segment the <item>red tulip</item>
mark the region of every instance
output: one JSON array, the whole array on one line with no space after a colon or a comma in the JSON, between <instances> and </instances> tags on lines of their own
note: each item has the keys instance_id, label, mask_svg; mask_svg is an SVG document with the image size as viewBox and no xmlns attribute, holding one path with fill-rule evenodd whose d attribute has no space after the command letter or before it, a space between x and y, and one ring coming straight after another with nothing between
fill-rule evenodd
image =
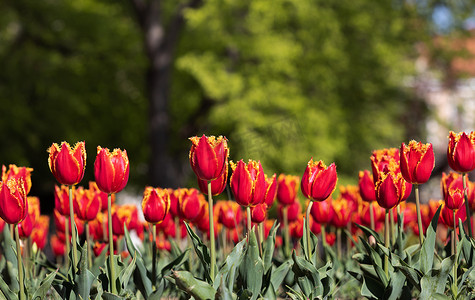
<instances>
[{"instance_id":1,"label":"red tulip","mask_svg":"<svg viewBox=\"0 0 475 300\"><path fill-rule=\"evenodd\" d=\"M287 206L281 205L278 206L278 211L279 217L282 221L283 217L283 211L284 207L287 207L287 213L288 221L291 222L295 220L301 213L301 206L299 201L296 201L292 204Z\"/></svg>"},{"instance_id":2,"label":"red tulip","mask_svg":"<svg viewBox=\"0 0 475 300\"><path fill-rule=\"evenodd\" d=\"M277 194L277 185L276 174L272 174L274 175L270 178L267 178L267 175L266 178L266 193L264 201L267 205L270 208L274 202L275 199Z\"/></svg>"},{"instance_id":3,"label":"red tulip","mask_svg":"<svg viewBox=\"0 0 475 300\"><path fill-rule=\"evenodd\" d=\"M66 248L66 246L65 242L60 240L60 238L56 235L55 235L51 237L50 242L52 250L55 256L57 257L62 256L60 257L64 256Z\"/></svg>"},{"instance_id":4,"label":"red tulip","mask_svg":"<svg viewBox=\"0 0 475 300\"><path fill-rule=\"evenodd\" d=\"M81 181L84 175L86 160L85 142L77 142L72 150L68 142L62 142L61 147L55 143L48 149L49 155L48 161L49 167L58 182L65 185L75 185Z\"/></svg>"},{"instance_id":5,"label":"red tulip","mask_svg":"<svg viewBox=\"0 0 475 300\"><path fill-rule=\"evenodd\" d=\"M356 210L358 206L358 205L362 200L359 190L359 187L354 185L349 185L345 186L340 186L340 196L348 201L351 208Z\"/></svg>"},{"instance_id":6,"label":"red tulip","mask_svg":"<svg viewBox=\"0 0 475 300\"><path fill-rule=\"evenodd\" d=\"M391 171L386 174L382 174L382 176L376 184L376 196L378 204L382 207L386 209L391 209L397 206L403 200L406 193L406 183L400 172L396 174Z\"/></svg>"},{"instance_id":7,"label":"red tulip","mask_svg":"<svg viewBox=\"0 0 475 300\"><path fill-rule=\"evenodd\" d=\"M451 131L450 130L449 136L449 140L447 152L447 156L449 165L453 170L458 172L465 173L469 172L475 169L475 132L471 132L468 136L465 132L461 132L457 134Z\"/></svg>"},{"instance_id":8,"label":"red tulip","mask_svg":"<svg viewBox=\"0 0 475 300\"><path fill-rule=\"evenodd\" d=\"M280 174L277 180L277 199L280 204L285 205L290 205L294 203L296 199L299 180L299 177L290 175Z\"/></svg>"},{"instance_id":9,"label":"red tulip","mask_svg":"<svg viewBox=\"0 0 475 300\"><path fill-rule=\"evenodd\" d=\"M440 214L439 223L441 223L452 229L454 228L454 221L453 210L452 210L446 205L444 205L441 210ZM466 213L465 206L462 206L461 209L457 210L456 213L456 220L461 219L462 223L465 222L466 218ZM457 222L456 226L458 227L459 224Z\"/></svg>"},{"instance_id":10,"label":"red tulip","mask_svg":"<svg viewBox=\"0 0 475 300\"><path fill-rule=\"evenodd\" d=\"M226 186L228 175L228 162L226 159L226 163L225 170L221 176L213 180L211 180L211 192L213 196L217 196L223 192ZM199 188L202 193L206 195L208 194L208 181L206 180L201 179L197 176L198 184Z\"/></svg>"},{"instance_id":11,"label":"red tulip","mask_svg":"<svg viewBox=\"0 0 475 300\"><path fill-rule=\"evenodd\" d=\"M73 199L73 204L75 213L78 218L83 221L91 221L96 219L97 215L101 210L101 203L99 199L95 198L95 194L93 190L87 190L82 187L78 187L75 192Z\"/></svg>"},{"instance_id":12,"label":"red tulip","mask_svg":"<svg viewBox=\"0 0 475 300\"><path fill-rule=\"evenodd\" d=\"M405 180L413 184L422 184L428 181L435 166L435 161L433 148L431 143L424 144L411 140L407 146L403 143L401 144L400 157L400 170Z\"/></svg>"},{"instance_id":13,"label":"red tulip","mask_svg":"<svg viewBox=\"0 0 475 300\"><path fill-rule=\"evenodd\" d=\"M146 187L144 191L142 203L142 208L145 220L150 223L155 224L162 222L167 214L170 206L170 196L167 190L159 188Z\"/></svg>"},{"instance_id":14,"label":"red tulip","mask_svg":"<svg viewBox=\"0 0 475 300\"><path fill-rule=\"evenodd\" d=\"M299 214L296 219L289 223L289 228L290 234L293 238L298 239L302 238L303 234L303 222L304 216L303 214Z\"/></svg>"},{"instance_id":15,"label":"red tulip","mask_svg":"<svg viewBox=\"0 0 475 300\"><path fill-rule=\"evenodd\" d=\"M475 212L475 183L468 180L468 177L466 181L467 185L467 200L469 204L469 207L471 213Z\"/></svg>"},{"instance_id":16,"label":"red tulip","mask_svg":"<svg viewBox=\"0 0 475 300\"><path fill-rule=\"evenodd\" d=\"M61 214L65 216L69 216L70 212L69 199L69 191L68 186L62 185L59 188L56 184L55 187L55 209ZM75 189L73 186L73 196L75 193Z\"/></svg>"},{"instance_id":17,"label":"red tulip","mask_svg":"<svg viewBox=\"0 0 475 300\"><path fill-rule=\"evenodd\" d=\"M379 150L374 150L371 157L370 156L372 167L374 185L380 179L381 175L387 173L391 171L395 173L400 173L399 165L400 157L398 148L387 148Z\"/></svg>"},{"instance_id":18,"label":"red tulip","mask_svg":"<svg viewBox=\"0 0 475 300\"><path fill-rule=\"evenodd\" d=\"M206 201L203 195L196 189L192 188L188 189L184 188L180 188L175 191L175 195L178 195L178 216L183 219L189 222L193 222L199 217L202 212L203 206Z\"/></svg>"},{"instance_id":19,"label":"red tulip","mask_svg":"<svg viewBox=\"0 0 475 300\"><path fill-rule=\"evenodd\" d=\"M237 203L245 207L253 207L263 202L266 194L266 182L265 177L261 163L251 160L250 159L247 165L241 159L236 165L231 162L231 166L233 170L233 173L230 179L230 185Z\"/></svg>"},{"instance_id":20,"label":"red tulip","mask_svg":"<svg viewBox=\"0 0 475 300\"><path fill-rule=\"evenodd\" d=\"M251 208L251 219L253 223L261 223L266 219L267 211L267 204L263 203L257 205L256 206Z\"/></svg>"},{"instance_id":21,"label":"red tulip","mask_svg":"<svg viewBox=\"0 0 475 300\"><path fill-rule=\"evenodd\" d=\"M376 200L375 187L374 179L373 181L373 176L368 170L364 170L359 172L359 183L358 181L360 195L364 201L369 202L377 201Z\"/></svg>"},{"instance_id":22,"label":"red tulip","mask_svg":"<svg viewBox=\"0 0 475 300\"><path fill-rule=\"evenodd\" d=\"M310 228L311 232L315 234L316 235L320 234L322 229L321 225L312 218L310 218Z\"/></svg>"},{"instance_id":23,"label":"red tulip","mask_svg":"<svg viewBox=\"0 0 475 300\"><path fill-rule=\"evenodd\" d=\"M353 205L349 201L345 199L340 196L335 200L333 200L332 205L333 213L333 217L331 220L331 224L336 227L339 228L346 228L349 222L354 211Z\"/></svg>"},{"instance_id":24,"label":"red tulip","mask_svg":"<svg viewBox=\"0 0 475 300\"><path fill-rule=\"evenodd\" d=\"M229 154L229 150L227 146L227 138L220 136L217 138L214 136L206 137L204 134L201 138L195 137L190 138L192 145L189 155L190 163L193 170L200 179L208 181L219 178L224 173L227 166L227 161Z\"/></svg>"},{"instance_id":25,"label":"red tulip","mask_svg":"<svg viewBox=\"0 0 475 300\"><path fill-rule=\"evenodd\" d=\"M446 195L445 196L445 204L449 209L454 210L458 210L463 204L464 199L464 195L463 190L461 190L457 188L449 188Z\"/></svg>"},{"instance_id":26,"label":"red tulip","mask_svg":"<svg viewBox=\"0 0 475 300\"><path fill-rule=\"evenodd\" d=\"M25 190L27 195L30 192L32 184L31 179L31 173L33 170L32 168L22 167L18 167L14 164L10 164L9 167L8 172L5 166L2 166L2 176L1 180L6 182L10 179L15 178L20 179L20 177L23 181Z\"/></svg>"},{"instance_id":27,"label":"red tulip","mask_svg":"<svg viewBox=\"0 0 475 300\"><path fill-rule=\"evenodd\" d=\"M229 229L234 229L241 222L242 214L240 205L233 201L220 201L216 204L215 208L219 213L217 218L218 222L224 226Z\"/></svg>"},{"instance_id":28,"label":"red tulip","mask_svg":"<svg viewBox=\"0 0 475 300\"><path fill-rule=\"evenodd\" d=\"M40 210L40 203L38 197L27 197L28 207L28 212L24 220L18 224L18 228L20 237L24 238L28 238L31 234L39 218Z\"/></svg>"},{"instance_id":29,"label":"red tulip","mask_svg":"<svg viewBox=\"0 0 475 300\"><path fill-rule=\"evenodd\" d=\"M15 224L19 223L24 220L27 214L28 210L28 205L26 193L24 184L22 179L17 179L13 178L6 181L0 182L0 217L6 222L10 224Z\"/></svg>"},{"instance_id":30,"label":"red tulip","mask_svg":"<svg viewBox=\"0 0 475 300\"><path fill-rule=\"evenodd\" d=\"M39 249L44 249L44 248L46 244L48 235L49 227L49 223L50 219L49 216L41 215L38 219L35 226L32 231L31 236L33 243L35 243Z\"/></svg>"},{"instance_id":31,"label":"red tulip","mask_svg":"<svg viewBox=\"0 0 475 300\"><path fill-rule=\"evenodd\" d=\"M449 189L454 190L456 189L463 190L463 177L459 173L451 172L450 171L448 175L444 172L443 171L441 181L441 185L442 193L444 200L448 197L448 193Z\"/></svg>"},{"instance_id":32,"label":"red tulip","mask_svg":"<svg viewBox=\"0 0 475 300\"><path fill-rule=\"evenodd\" d=\"M129 231L133 226L130 225L133 223L134 213L133 214L135 208L136 210L136 206L132 204L127 204L123 205L114 207L112 217L112 227L114 235L120 236L124 235L124 223Z\"/></svg>"},{"instance_id":33,"label":"red tulip","mask_svg":"<svg viewBox=\"0 0 475 300\"><path fill-rule=\"evenodd\" d=\"M96 183L100 190L108 194L117 193L121 191L127 184L129 176L129 162L126 150L122 151L119 149L114 149L112 153L110 153L109 149L98 146L97 149L97 155L94 166L95 167L94 171Z\"/></svg>"},{"instance_id":34,"label":"red tulip","mask_svg":"<svg viewBox=\"0 0 475 300\"><path fill-rule=\"evenodd\" d=\"M336 240L336 234L334 232L330 232L326 234L326 242L329 246L333 246L335 244Z\"/></svg>"},{"instance_id":35,"label":"red tulip","mask_svg":"<svg viewBox=\"0 0 475 300\"><path fill-rule=\"evenodd\" d=\"M57 232L61 232L64 233L65 229L66 217L62 215L56 210L54 210L53 213L54 220ZM75 221L74 219L77 229L77 233L80 237L83 234L84 230L84 224L75 214ZM72 233L71 220L69 220L68 227L69 234L70 233Z\"/></svg>"},{"instance_id":36,"label":"red tulip","mask_svg":"<svg viewBox=\"0 0 475 300\"><path fill-rule=\"evenodd\" d=\"M336 187L337 179L336 166L333 162L328 168L322 161L314 162L312 157L308 163L306 168L302 177L301 186L301 190L305 197L313 201L323 201L329 197L332 194Z\"/></svg>"},{"instance_id":37,"label":"red tulip","mask_svg":"<svg viewBox=\"0 0 475 300\"><path fill-rule=\"evenodd\" d=\"M100 201L101 203L101 211L103 212L107 211L108 205L108 194L104 192L101 191L98 187L96 182L90 180L89 185L89 190L95 191L94 192L94 197L98 199L94 201ZM115 204L115 198L116 198L115 194L111 194L111 204Z\"/></svg>"},{"instance_id":38,"label":"red tulip","mask_svg":"<svg viewBox=\"0 0 475 300\"><path fill-rule=\"evenodd\" d=\"M311 209L311 214L313 218L317 223L322 224L326 224L330 223L334 215L334 213L332 207L332 198L330 197L324 201L314 202Z\"/></svg>"}]
</instances>

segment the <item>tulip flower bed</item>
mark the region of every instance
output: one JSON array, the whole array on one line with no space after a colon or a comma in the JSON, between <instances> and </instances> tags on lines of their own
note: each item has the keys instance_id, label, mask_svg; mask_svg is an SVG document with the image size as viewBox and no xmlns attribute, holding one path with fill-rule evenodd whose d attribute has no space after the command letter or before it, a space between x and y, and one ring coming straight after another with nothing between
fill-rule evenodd
<instances>
[{"instance_id":1,"label":"tulip flower bed","mask_svg":"<svg viewBox=\"0 0 475 300\"><path fill-rule=\"evenodd\" d=\"M59 185L55 187L54 235L48 238L49 217L40 215L38 198L29 196L32 168L12 166L3 167L0 185L1 248L0 271L0 295L2 299L159 299L167 297L174 299L409 299L470 299L475 297L475 243L471 219L475 206L475 184L469 181L467 173L475 169L475 133L450 133L447 155L451 172L442 174L442 200L419 200L419 186L429 181L434 165L433 145L414 141L399 148L376 150L371 155L372 170L360 171L357 186L341 186L336 194L337 166L310 159L301 177L283 174L266 176L260 161L228 161L229 151L225 137L191 137L190 164L197 177L199 189L189 188L170 189L145 187L141 208L145 221L141 221L139 209L131 204L115 205L115 196L126 186L129 175L129 163L126 151L98 147L94 166L95 182L90 182L88 188L77 186L83 178L86 164L85 143L80 141L73 148L67 142L49 147L49 166ZM227 186L229 200L214 202L213 197L224 192ZM48 259L43 251L48 241L55 256L54 260ZM275 221L268 217L268 210L275 205L278 217ZM301 203L297 196L299 188L307 200ZM416 203L405 202L413 190Z\"/></svg>"}]
</instances>

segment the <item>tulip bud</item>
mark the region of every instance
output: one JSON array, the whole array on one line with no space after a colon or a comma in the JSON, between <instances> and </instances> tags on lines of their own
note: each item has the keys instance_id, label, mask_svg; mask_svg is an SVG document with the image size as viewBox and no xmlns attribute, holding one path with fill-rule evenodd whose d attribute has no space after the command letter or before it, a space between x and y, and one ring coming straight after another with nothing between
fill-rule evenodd
<instances>
[{"instance_id":1,"label":"tulip bud","mask_svg":"<svg viewBox=\"0 0 475 300\"><path fill-rule=\"evenodd\" d=\"M423 144L412 139L407 147L404 143L401 144L400 157L400 166L401 172L405 180L413 184L421 184L427 182L435 165L435 161L432 143Z\"/></svg>"},{"instance_id":2,"label":"tulip bud","mask_svg":"<svg viewBox=\"0 0 475 300\"><path fill-rule=\"evenodd\" d=\"M323 161L314 162L312 157L308 163L306 168L302 177L301 186L301 190L305 197L313 201L323 201L329 197L332 194L336 187L337 178L336 167L334 163L333 163L327 168Z\"/></svg>"},{"instance_id":3,"label":"tulip bud","mask_svg":"<svg viewBox=\"0 0 475 300\"><path fill-rule=\"evenodd\" d=\"M231 166L233 170L233 173L230 179L230 185L235 197L236 202L245 207L253 207L263 202L266 194L266 182L265 177L261 163L251 160L250 159L247 165L241 159L237 164L237 165L231 162Z\"/></svg>"},{"instance_id":4,"label":"tulip bud","mask_svg":"<svg viewBox=\"0 0 475 300\"><path fill-rule=\"evenodd\" d=\"M229 155L229 151L226 138L221 136L217 138L214 136L206 137L204 134L201 138L195 137L190 138L192 144L189 155L190 163L193 170L200 179L208 181L219 178L225 172L225 168L227 168L227 160Z\"/></svg>"},{"instance_id":5,"label":"tulip bud","mask_svg":"<svg viewBox=\"0 0 475 300\"><path fill-rule=\"evenodd\" d=\"M155 224L162 222L167 214L170 206L170 196L167 190L158 188L146 187L143 195L142 208L144 216L146 221L150 223Z\"/></svg>"},{"instance_id":6,"label":"tulip bud","mask_svg":"<svg viewBox=\"0 0 475 300\"><path fill-rule=\"evenodd\" d=\"M368 170L364 170L359 172L359 183L358 181L360 195L364 201L371 202L376 201L375 187L373 179L373 177Z\"/></svg>"},{"instance_id":7,"label":"tulip bud","mask_svg":"<svg viewBox=\"0 0 475 300\"><path fill-rule=\"evenodd\" d=\"M94 171L96 183L100 190L108 194L117 193L121 191L127 184L129 176L129 162L126 150L122 151L119 149L114 149L112 153L110 153L109 149L98 146L97 149L97 155L94 166Z\"/></svg>"},{"instance_id":8,"label":"tulip bud","mask_svg":"<svg viewBox=\"0 0 475 300\"><path fill-rule=\"evenodd\" d=\"M294 203L296 199L299 180L299 177L290 175L280 174L277 180L277 199L280 204L285 205L289 205Z\"/></svg>"},{"instance_id":9,"label":"tulip bud","mask_svg":"<svg viewBox=\"0 0 475 300\"><path fill-rule=\"evenodd\" d=\"M251 218L252 222L257 223L261 223L266 219L267 209L267 204L263 203L261 203L251 209Z\"/></svg>"},{"instance_id":10,"label":"tulip bud","mask_svg":"<svg viewBox=\"0 0 475 300\"><path fill-rule=\"evenodd\" d=\"M461 132L457 134L451 131L450 130L449 136L449 140L447 152L447 156L449 165L453 170L458 172L465 173L469 172L475 169L475 132L471 132L468 136L465 132Z\"/></svg>"},{"instance_id":11,"label":"tulip bud","mask_svg":"<svg viewBox=\"0 0 475 300\"><path fill-rule=\"evenodd\" d=\"M448 205L444 205L441 210L439 219L439 223L441 223L452 229L454 228L454 221L453 210L448 207L446 206ZM465 206L461 206L461 209L457 210L456 213L456 220L460 219L463 222L461 223L465 222L466 218L466 213ZM458 224L455 225L458 227Z\"/></svg>"},{"instance_id":12,"label":"tulip bud","mask_svg":"<svg viewBox=\"0 0 475 300\"><path fill-rule=\"evenodd\" d=\"M24 220L27 214L28 210L28 205L26 193L24 184L22 179L17 179L13 178L5 181L0 182L0 217L6 222L10 224L17 224Z\"/></svg>"},{"instance_id":13,"label":"tulip bud","mask_svg":"<svg viewBox=\"0 0 475 300\"><path fill-rule=\"evenodd\" d=\"M310 213L315 221L320 224L328 224L332 219L334 215L333 216L334 213L332 207L332 198L330 197L323 201L318 201L313 203Z\"/></svg>"},{"instance_id":14,"label":"tulip bud","mask_svg":"<svg viewBox=\"0 0 475 300\"><path fill-rule=\"evenodd\" d=\"M376 184L376 196L378 204L382 207L386 209L390 209L395 207L404 199L406 192L406 183L401 174L400 173L394 174L391 170L388 174L383 174Z\"/></svg>"},{"instance_id":15,"label":"tulip bud","mask_svg":"<svg viewBox=\"0 0 475 300\"><path fill-rule=\"evenodd\" d=\"M72 150L68 142L62 142L61 147L55 143L48 149L49 155L48 161L49 167L58 182L65 185L75 185L81 181L84 175L86 160L85 142L77 142Z\"/></svg>"}]
</instances>

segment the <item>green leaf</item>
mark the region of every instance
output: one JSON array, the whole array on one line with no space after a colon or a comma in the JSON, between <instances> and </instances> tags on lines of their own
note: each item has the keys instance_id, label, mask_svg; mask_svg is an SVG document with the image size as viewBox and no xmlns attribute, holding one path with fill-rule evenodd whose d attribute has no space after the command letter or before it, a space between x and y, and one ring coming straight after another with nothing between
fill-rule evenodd
<instances>
[{"instance_id":1,"label":"green leaf","mask_svg":"<svg viewBox=\"0 0 475 300\"><path fill-rule=\"evenodd\" d=\"M373 277L369 276L363 276L363 281L361 291L361 295L367 297L371 299L383 299L384 292L385 290L385 286L377 279Z\"/></svg>"},{"instance_id":2,"label":"green leaf","mask_svg":"<svg viewBox=\"0 0 475 300\"><path fill-rule=\"evenodd\" d=\"M385 287L387 286L389 282L389 278L388 277L384 271L383 267L383 262L380 256L369 244L365 239L361 238L360 239L363 245L366 249L372 261L372 264L378 276L382 283Z\"/></svg>"},{"instance_id":3,"label":"green leaf","mask_svg":"<svg viewBox=\"0 0 475 300\"><path fill-rule=\"evenodd\" d=\"M4 252L3 254L7 262L7 273L2 274L8 278L2 278L7 282L10 289L15 292L19 292L18 271L18 267L16 252L16 242L12 239L9 227L6 223L3 230L3 236L2 247Z\"/></svg>"},{"instance_id":4,"label":"green leaf","mask_svg":"<svg viewBox=\"0 0 475 300\"><path fill-rule=\"evenodd\" d=\"M123 298L109 292L103 292L102 297L103 300L123 300Z\"/></svg>"},{"instance_id":5,"label":"green leaf","mask_svg":"<svg viewBox=\"0 0 475 300\"><path fill-rule=\"evenodd\" d=\"M162 268L161 273L161 275L162 277L167 276L170 274L170 270L174 269L178 269L188 258L187 254L188 254L189 249L185 249L185 251L184 251L172 261Z\"/></svg>"},{"instance_id":6,"label":"green leaf","mask_svg":"<svg viewBox=\"0 0 475 300\"><path fill-rule=\"evenodd\" d=\"M122 269L118 277L119 277L120 282L122 287L122 290L126 290L128 284L131 276L132 276L134 269L135 271L136 264L136 260L137 256L134 256L132 259L124 269Z\"/></svg>"},{"instance_id":7,"label":"green leaf","mask_svg":"<svg viewBox=\"0 0 475 300\"><path fill-rule=\"evenodd\" d=\"M401 299L401 296L406 279L405 275L400 271L396 271L391 274L391 278L389 284L390 296L386 299L390 300L394 300Z\"/></svg>"},{"instance_id":8,"label":"green leaf","mask_svg":"<svg viewBox=\"0 0 475 300\"><path fill-rule=\"evenodd\" d=\"M434 252L435 246L436 237L436 233L441 206L440 205L434 216L429 227L427 228L426 237L422 245L421 253L420 258L420 271L425 274L431 270L433 265Z\"/></svg>"},{"instance_id":9,"label":"green leaf","mask_svg":"<svg viewBox=\"0 0 475 300\"><path fill-rule=\"evenodd\" d=\"M408 281L412 284L420 291L421 289L420 285L420 281L422 277L418 271L418 270L406 264L401 258L396 255L392 254L394 255L391 255L391 262L393 266L396 270L400 270L406 277Z\"/></svg>"},{"instance_id":10,"label":"green leaf","mask_svg":"<svg viewBox=\"0 0 475 300\"><path fill-rule=\"evenodd\" d=\"M255 234L252 229L248 237L248 245L244 255L243 260L239 268L239 272L247 287L247 288L252 294L251 300L257 299L261 290L263 277L264 273L264 265L259 255L259 251L257 241Z\"/></svg>"},{"instance_id":11,"label":"green leaf","mask_svg":"<svg viewBox=\"0 0 475 300\"><path fill-rule=\"evenodd\" d=\"M207 282L196 279L190 272L186 271L173 271L172 269L171 276L174 280L177 287L184 291L184 292L198 300L214 299L216 292L214 288Z\"/></svg>"},{"instance_id":12,"label":"green leaf","mask_svg":"<svg viewBox=\"0 0 475 300\"><path fill-rule=\"evenodd\" d=\"M39 288L34 292L32 299L35 300L40 300L45 299L46 295L50 289L53 281L58 271L59 270L56 270L44 278L41 283Z\"/></svg>"},{"instance_id":13,"label":"green leaf","mask_svg":"<svg viewBox=\"0 0 475 300\"><path fill-rule=\"evenodd\" d=\"M187 223L188 222L184 222L186 229L191 240L192 240L195 251L203 266L206 279L211 284L214 280L214 278L211 278L210 273L210 260L211 262L209 250L207 247L195 233ZM215 274L217 273L216 271Z\"/></svg>"},{"instance_id":14,"label":"green leaf","mask_svg":"<svg viewBox=\"0 0 475 300\"><path fill-rule=\"evenodd\" d=\"M103 267L106 261L106 256L109 246L107 244L101 252L99 256L95 257L93 261L93 265L90 270L95 276L98 276L100 273L100 268Z\"/></svg>"},{"instance_id":15,"label":"green leaf","mask_svg":"<svg viewBox=\"0 0 475 300\"><path fill-rule=\"evenodd\" d=\"M292 258L294 263L292 267L293 272L295 275L298 284L302 291L306 297L310 297L314 293L321 295L323 292L323 286L320 279L318 270L314 266L313 264L304 259L300 257L296 256L295 251L292 251Z\"/></svg>"},{"instance_id":16,"label":"green leaf","mask_svg":"<svg viewBox=\"0 0 475 300\"><path fill-rule=\"evenodd\" d=\"M274 252L275 247L275 243L276 233L279 227L276 220L270 230L269 234L265 242L263 257L264 268L264 272L267 272L272 266L272 260Z\"/></svg>"},{"instance_id":17,"label":"green leaf","mask_svg":"<svg viewBox=\"0 0 475 300\"><path fill-rule=\"evenodd\" d=\"M134 276L134 281L136 285L136 288L140 290L142 294L147 300L149 295L153 293L152 283L148 274L142 257L139 251L135 247L131 239L127 228L125 226L124 230L124 234L128 251L132 258L136 257L136 267L135 272L138 276Z\"/></svg>"},{"instance_id":18,"label":"green leaf","mask_svg":"<svg viewBox=\"0 0 475 300\"><path fill-rule=\"evenodd\" d=\"M78 264L78 268L77 275L75 278L75 284L76 282L75 290L76 294L83 299L89 299L90 290L93 283L96 277L96 276L87 269L87 241L85 246L81 248L81 255L80 260Z\"/></svg>"},{"instance_id":19,"label":"green leaf","mask_svg":"<svg viewBox=\"0 0 475 300\"><path fill-rule=\"evenodd\" d=\"M5 282L1 276L0 278L0 289L4 295L6 298L7 296L7 300L16 300L19 298L17 293L13 292ZM5 227L7 227L6 225Z\"/></svg>"},{"instance_id":20,"label":"green leaf","mask_svg":"<svg viewBox=\"0 0 475 300\"><path fill-rule=\"evenodd\" d=\"M281 285L290 269L292 266L292 260L288 260L284 262L278 267L272 271L271 281L271 285L275 288L275 292L277 292L277 290Z\"/></svg>"},{"instance_id":21,"label":"green leaf","mask_svg":"<svg viewBox=\"0 0 475 300\"><path fill-rule=\"evenodd\" d=\"M245 238L233 248L231 252L226 258L225 262L220 269L217 278L221 278L227 282L226 290L232 291L235 283L236 272L241 264L244 256L244 248L247 242ZM216 280L213 284L216 291L221 283L220 280Z\"/></svg>"},{"instance_id":22,"label":"green leaf","mask_svg":"<svg viewBox=\"0 0 475 300\"><path fill-rule=\"evenodd\" d=\"M374 236L374 237L378 243L384 244L384 241L383 241L378 233L370 228L367 227L356 223L354 224L359 227L365 234L368 239L369 239L370 236Z\"/></svg>"}]
</instances>

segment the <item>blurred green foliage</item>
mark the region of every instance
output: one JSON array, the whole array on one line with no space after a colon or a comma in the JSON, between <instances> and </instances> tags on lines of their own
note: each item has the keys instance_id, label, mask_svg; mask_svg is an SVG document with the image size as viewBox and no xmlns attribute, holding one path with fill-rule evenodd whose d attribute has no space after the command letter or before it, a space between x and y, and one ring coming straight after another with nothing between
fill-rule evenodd
<instances>
[{"instance_id":1,"label":"blurred green foliage","mask_svg":"<svg viewBox=\"0 0 475 300\"><path fill-rule=\"evenodd\" d=\"M192 172L188 165L189 134L223 134L228 137L232 159L260 159L267 173L280 172L301 174L310 158L323 159L327 164L336 161L341 182L350 182L360 169L369 167L370 150L383 147L397 147L408 137L415 137L422 133L407 130L406 123L417 124L423 121L423 105L402 82L412 73L416 42L424 39L429 31L426 17L418 15L416 6L404 2L380 1L247 0L243 1L205 0L199 8L184 10L186 23L176 54L170 97L169 113L171 119L170 150L185 172ZM148 62L143 47L143 33L134 18L131 3L102 0L59 1L8 0L0 2L0 101L1 105L0 130L3 141L0 151L0 163L33 166L34 189L38 192L51 190L54 179L48 170L46 150L52 142L85 140L88 154L86 180L92 180L96 145L126 149L131 161L131 181L140 191L146 182L147 164L150 155L147 126L148 115L145 79ZM180 3L172 1L159 1L163 6L165 21Z\"/></svg>"}]
</instances>

